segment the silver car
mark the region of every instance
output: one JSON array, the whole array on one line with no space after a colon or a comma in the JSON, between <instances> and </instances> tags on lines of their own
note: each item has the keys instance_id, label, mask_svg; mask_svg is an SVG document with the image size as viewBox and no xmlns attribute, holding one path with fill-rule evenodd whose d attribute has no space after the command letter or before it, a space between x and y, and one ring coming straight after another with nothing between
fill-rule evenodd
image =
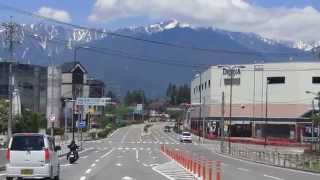
<instances>
[{"instance_id":1,"label":"silver car","mask_svg":"<svg viewBox=\"0 0 320 180\"><path fill-rule=\"evenodd\" d=\"M11 180L16 177L27 178L41 178L54 179L58 180L60 172L60 166L57 151L62 148L59 146L55 146L54 141L52 138L46 135L35 133L19 133L14 135L10 140L6 154L7 163L6 166L6 172L7 170L6 179Z\"/></svg>"},{"instance_id":2,"label":"silver car","mask_svg":"<svg viewBox=\"0 0 320 180\"><path fill-rule=\"evenodd\" d=\"M180 136L180 142L188 142L192 143L192 137L190 132L182 132L182 134Z\"/></svg>"}]
</instances>

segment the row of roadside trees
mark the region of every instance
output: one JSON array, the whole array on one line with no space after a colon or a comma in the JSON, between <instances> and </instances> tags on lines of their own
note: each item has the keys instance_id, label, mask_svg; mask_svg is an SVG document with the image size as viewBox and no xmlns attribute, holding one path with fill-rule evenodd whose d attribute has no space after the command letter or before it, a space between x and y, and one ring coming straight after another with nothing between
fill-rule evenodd
<instances>
[{"instance_id":1,"label":"row of roadside trees","mask_svg":"<svg viewBox=\"0 0 320 180\"><path fill-rule=\"evenodd\" d=\"M41 129L45 129L47 126L47 122L46 117L44 114L36 113L22 107L22 111L21 116L18 116L14 117L13 121L14 121L12 130L14 131L12 132L38 132L40 128ZM6 100L2 99L0 99L0 134L6 134L7 130L8 117L9 108L9 104Z\"/></svg>"}]
</instances>

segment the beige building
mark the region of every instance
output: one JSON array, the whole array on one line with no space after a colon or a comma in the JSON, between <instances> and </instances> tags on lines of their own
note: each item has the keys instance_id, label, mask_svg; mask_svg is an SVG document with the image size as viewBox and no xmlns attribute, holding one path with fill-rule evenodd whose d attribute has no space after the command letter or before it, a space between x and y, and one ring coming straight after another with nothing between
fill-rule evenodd
<instances>
[{"instance_id":1,"label":"beige building","mask_svg":"<svg viewBox=\"0 0 320 180\"><path fill-rule=\"evenodd\" d=\"M300 139L300 136L305 135L305 127L311 124L308 117L312 111L312 101L315 95L307 94L306 91L317 92L320 90L320 63L316 62L288 62L286 63L246 64L239 66L230 65L222 66L213 66L194 78L191 83L191 104L194 106L190 112L191 121L187 124L188 128L195 129L203 127L199 121L199 102L201 97L202 111L202 117L206 118L206 132L213 131L212 133L219 134L221 126L222 106L224 109L224 115L228 120L230 105L231 74L229 69L233 67L232 96L232 116L231 127L233 136L240 136L257 137L270 136ZM224 92L225 98L224 107L222 105L222 95ZM317 110L317 101L314 102ZM229 120L224 123L228 126Z\"/></svg>"}]
</instances>

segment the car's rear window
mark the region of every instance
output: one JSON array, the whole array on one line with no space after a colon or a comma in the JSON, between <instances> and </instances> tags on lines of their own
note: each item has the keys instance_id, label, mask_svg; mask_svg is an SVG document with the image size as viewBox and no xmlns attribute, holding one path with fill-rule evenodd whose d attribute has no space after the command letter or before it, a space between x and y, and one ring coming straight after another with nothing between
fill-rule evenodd
<instances>
[{"instance_id":1,"label":"car's rear window","mask_svg":"<svg viewBox=\"0 0 320 180\"><path fill-rule=\"evenodd\" d=\"M10 150L21 151L38 151L43 149L44 147L44 141L42 136L14 136L12 142Z\"/></svg>"},{"instance_id":2,"label":"car's rear window","mask_svg":"<svg viewBox=\"0 0 320 180\"><path fill-rule=\"evenodd\" d=\"M183 136L191 136L191 134L187 132L183 133Z\"/></svg>"}]
</instances>

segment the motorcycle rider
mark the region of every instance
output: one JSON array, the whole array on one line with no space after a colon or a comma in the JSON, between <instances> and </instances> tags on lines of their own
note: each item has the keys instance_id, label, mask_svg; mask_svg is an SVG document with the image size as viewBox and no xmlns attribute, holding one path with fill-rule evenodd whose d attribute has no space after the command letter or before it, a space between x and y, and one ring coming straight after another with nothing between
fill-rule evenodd
<instances>
[{"instance_id":1,"label":"motorcycle rider","mask_svg":"<svg viewBox=\"0 0 320 180\"><path fill-rule=\"evenodd\" d=\"M69 159L70 154L73 153L74 153L76 159L78 159L78 153L77 148L78 150L79 146L78 147L73 139L70 144L69 143L68 147L70 150L70 151L67 155L67 159Z\"/></svg>"}]
</instances>

